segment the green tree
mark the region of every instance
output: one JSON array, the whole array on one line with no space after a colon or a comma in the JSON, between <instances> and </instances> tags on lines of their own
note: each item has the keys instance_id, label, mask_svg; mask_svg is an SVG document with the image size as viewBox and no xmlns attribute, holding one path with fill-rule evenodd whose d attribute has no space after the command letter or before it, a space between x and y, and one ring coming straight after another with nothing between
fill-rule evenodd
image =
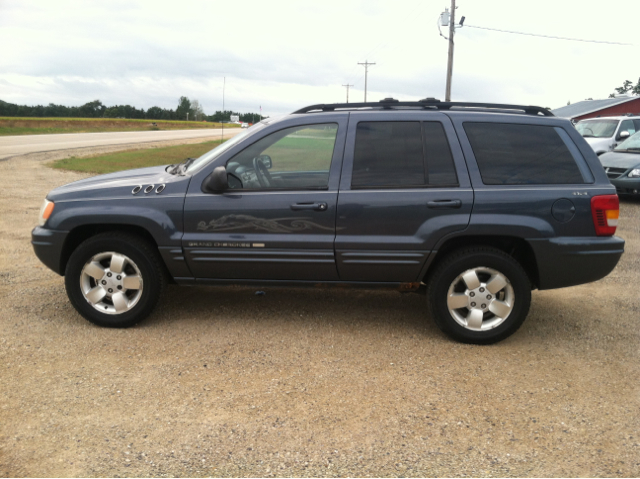
<instances>
[{"instance_id":1,"label":"green tree","mask_svg":"<svg viewBox=\"0 0 640 479\"><path fill-rule=\"evenodd\" d=\"M640 77L638 81L635 85L630 81L625 80L622 86L614 89L620 95L624 95L629 93L633 95L640 95ZM613 93L609 95L609 98L613 98L617 94Z\"/></svg>"},{"instance_id":2,"label":"green tree","mask_svg":"<svg viewBox=\"0 0 640 479\"><path fill-rule=\"evenodd\" d=\"M90 102L83 105L78 109L81 117L102 117L106 109L106 106L102 104L101 100L95 100L92 102Z\"/></svg>"},{"instance_id":3,"label":"green tree","mask_svg":"<svg viewBox=\"0 0 640 479\"><path fill-rule=\"evenodd\" d=\"M191 99L191 109L190 116L193 120L200 121L204 119L205 117L204 112L202 107L197 99L193 99L192 101Z\"/></svg>"},{"instance_id":4,"label":"green tree","mask_svg":"<svg viewBox=\"0 0 640 479\"><path fill-rule=\"evenodd\" d=\"M157 106L152 106L154 107L150 107L146 112L146 115L145 115L147 119L162 119L162 118L163 109Z\"/></svg>"},{"instance_id":5,"label":"green tree","mask_svg":"<svg viewBox=\"0 0 640 479\"><path fill-rule=\"evenodd\" d=\"M181 96L179 102L178 106L176 109L176 113L177 119L182 120L187 120L187 114L191 112L191 102L186 96Z\"/></svg>"}]
</instances>

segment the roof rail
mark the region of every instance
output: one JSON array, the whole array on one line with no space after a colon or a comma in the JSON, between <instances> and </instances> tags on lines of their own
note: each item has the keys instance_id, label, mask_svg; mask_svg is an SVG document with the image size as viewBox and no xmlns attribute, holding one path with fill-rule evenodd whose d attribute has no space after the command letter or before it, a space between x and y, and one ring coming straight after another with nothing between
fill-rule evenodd
<instances>
[{"instance_id":1,"label":"roof rail","mask_svg":"<svg viewBox=\"0 0 640 479\"><path fill-rule=\"evenodd\" d=\"M462 109L481 109L489 112L502 113L506 110L518 111L531 115L555 116L547 109L542 107L507 104L481 103L467 102L443 102L434 98L428 98L417 101L401 101L391 98L386 98L378 102L346 103L324 104L319 104L308 106L293 112L293 114L298 114L314 112L333 112L337 110L351 110L363 108L370 108L388 110L396 109L399 107L409 107L425 109L443 110Z\"/></svg>"}]
</instances>

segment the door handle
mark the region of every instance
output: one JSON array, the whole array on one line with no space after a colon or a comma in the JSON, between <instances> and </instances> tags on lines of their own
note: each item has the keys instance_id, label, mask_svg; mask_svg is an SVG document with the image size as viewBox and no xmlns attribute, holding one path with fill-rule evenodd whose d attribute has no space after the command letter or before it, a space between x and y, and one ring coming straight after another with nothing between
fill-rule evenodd
<instances>
[{"instance_id":1,"label":"door handle","mask_svg":"<svg viewBox=\"0 0 640 479\"><path fill-rule=\"evenodd\" d=\"M313 203L296 203L291 205L290 208L295 211L300 210L310 210L325 211L328 207L327 203L321 202L315 202Z\"/></svg>"},{"instance_id":2,"label":"door handle","mask_svg":"<svg viewBox=\"0 0 640 479\"><path fill-rule=\"evenodd\" d=\"M457 199L455 200L436 200L428 202L427 207L433 209L442 209L449 208L456 209L462 207L462 201Z\"/></svg>"}]
</instances>

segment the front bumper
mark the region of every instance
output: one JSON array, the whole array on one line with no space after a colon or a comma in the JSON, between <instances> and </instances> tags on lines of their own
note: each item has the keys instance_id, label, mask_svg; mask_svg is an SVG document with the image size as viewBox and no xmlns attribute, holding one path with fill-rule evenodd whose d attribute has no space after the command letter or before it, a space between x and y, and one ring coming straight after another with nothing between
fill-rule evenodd
<instances>
[{"instance_id":1,"label":"front bumper","mask_svg":"<svg viewBox=\"0 0 640 479\"><path fill-rule=\"evenodd\" d=\"M68 233L67 231L59 231L47 229L39 226L32 230L32 243L36 256L48 267L59 275L64 275L62 268L62 255L64 243Z\"/></svg>"},{"instance_id":2,"label":"front bumper","mask_svg":"<svg viewBox=\"0 0 640 479\"><path fill-rule=\"evenodd\" d=\"M596 281L608 275L615 267L624 251L625 241L621 238L613 236L611 237L563 237L548 239L533 239L528 241L534 252L538 268L539 282L538 286L539 290L567 287Z\"/></svg>"},{"instance_id":3,"label":"front bumper","mask_svg":"<svg viewBox=\"0 0 640 479\"><path fill-rule=\"evenodd\" d=\"M640 194L640 178L629 178L626 176L615 178L616 179L610 179L611 184L615 186L617 194L622 195L636 195Z\"/></svg>"}]
</instances>

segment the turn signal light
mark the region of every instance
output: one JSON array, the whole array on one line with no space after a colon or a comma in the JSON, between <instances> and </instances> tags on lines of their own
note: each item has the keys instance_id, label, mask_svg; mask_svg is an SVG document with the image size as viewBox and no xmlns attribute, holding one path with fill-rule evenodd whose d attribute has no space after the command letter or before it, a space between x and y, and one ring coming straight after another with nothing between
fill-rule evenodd
<instances>
[{"instance_id":1,"label":"turn signal light","mask_svg":"<svg viewBox=\"0 0 640 479\"><path fill-rule=\"evenodd\" d=\"M591 204L592 215L597 236L610 236L614 235L618 224L619 212L619 199L617 195L602 195L598 196L592 197Z\"/></svg>"},{"instance_id":2,"label":"turn signal light","mask_svg":"<svg viewBox=\"0 0 640 479\"><path fill-rule=\"evenodd\" d=\"M45 199L40 210L39 226L43 226L49 218L54 209L55 204L49 200Z\"/></svg>"}]
</instances>

